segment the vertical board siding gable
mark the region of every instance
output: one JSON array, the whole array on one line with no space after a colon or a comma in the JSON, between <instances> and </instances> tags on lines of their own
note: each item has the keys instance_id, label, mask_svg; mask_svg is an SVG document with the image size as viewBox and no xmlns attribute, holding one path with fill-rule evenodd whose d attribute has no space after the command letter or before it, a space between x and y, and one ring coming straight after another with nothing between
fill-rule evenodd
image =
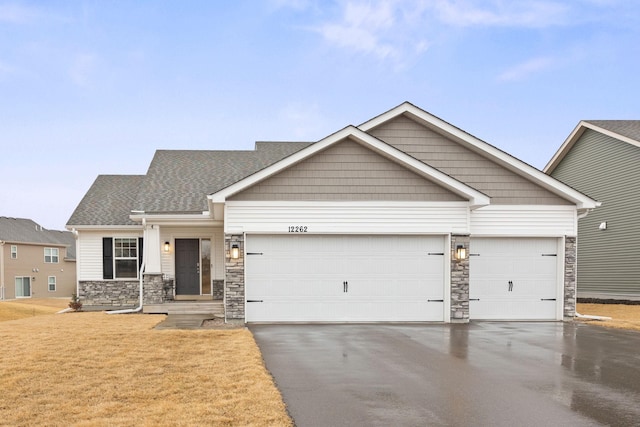
<instances>
[{"instance_id":1,"label":"vertical board siding gable","mask_svg":"<svg viewBox=\"0 0 640 427\"><path fill-rule=\"evenodd\" d=\"M283 171L228 199L235 201L354 201L466 201L463 198L380 155L352 140L346 139Z\"/></svg>"},{"instance_id":2,"label":"vertical board siding gable","mask_svg":"<svg viewBox=\"0 0 640 427\"><path fill-rule=\"evenodd\" d=\"M554 205L569 205L573 203L559 197L547 190L519 175L501 166L454 141L450 140L405 116L399 116L367 132L431 166L490 196L493 204Z\"/></svg>"},{"instance_id":3,"label":"vertical board siding gable","mask_svg":"<svg viewBox=\"0 0 640 427\"><path fill-rule=\"evenodd\" d=\"M600 297L621 298L625 295L640 297L640 252L637 248L640 236L640 148L589 129L588 128L550 175L602 202L602 206L596 209L578 223L578 295L600 295ZM599 230L599 224L607 221L607 230Z\"/></svg>"}]
</instances>

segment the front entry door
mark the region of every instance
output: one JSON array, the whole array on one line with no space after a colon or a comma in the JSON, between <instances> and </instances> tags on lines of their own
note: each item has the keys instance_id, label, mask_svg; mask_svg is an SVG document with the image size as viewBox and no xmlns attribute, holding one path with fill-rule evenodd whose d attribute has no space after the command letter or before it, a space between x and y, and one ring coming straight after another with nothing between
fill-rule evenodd
<instances>
[{"instance_id":1,"label":"front entry door","mask_svg":"<svg viewBox=\"0 0 640 427\"><path fill-rule=\"evenodd\" d=\"M199 239L175 239L175 245L176 295L200 295L200 266L199 243Z\"/></svg>"}]
</instances>

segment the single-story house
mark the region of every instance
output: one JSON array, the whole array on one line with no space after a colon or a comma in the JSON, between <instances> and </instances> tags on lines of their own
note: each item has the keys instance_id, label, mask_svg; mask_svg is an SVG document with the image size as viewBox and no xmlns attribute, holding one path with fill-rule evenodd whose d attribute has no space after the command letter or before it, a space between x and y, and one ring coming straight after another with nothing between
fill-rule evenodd
<instances>
[{"instance_id":1,"label":"single-story house","mask_svg":"<svg viewBox=\"0 0 640 427\"><path fill-rule=\"evenodd\" d=\"M62 297L71 298L72 294L76 292L76 278L75 239L69 231L48 230L30 219L7 217L2 216L0 220L0 300L7 299L37 297L41 298Z\"/></svg>"},{"instance_id":2,"label":"single-story house","mask_svg":"<svg viewBox=\"0 0 640 427\"><path fill-rule=\"evenodd\" d=\"M640 240L640 120L589 120L580 122L544 168L544 172L601 202L602 206L578 223L578 235L579 241L577 294L579 298L607 300L640 300L640 252L636 245Z\"/></svg>"},{"instance_id":3,"label":"single-story house","mask_svg":"<svg viewBox=\"0 0 640 427\"><path fill-rule=\"evenodd\" d=\"M476 319L519 319L560 320L574 317L577 221L598 205L595 200L410 103L404 103L360 125L346 127L314 143L286 142L257 142L254 151L157 150L145 176L99 176L68 221L67 228L77 234L78 294L85 305L142 306L144 312L165 312L185 301L217 300L226 318L248 322L345 321L416 321L465 322Z\"/></svg>"}]
</instances>

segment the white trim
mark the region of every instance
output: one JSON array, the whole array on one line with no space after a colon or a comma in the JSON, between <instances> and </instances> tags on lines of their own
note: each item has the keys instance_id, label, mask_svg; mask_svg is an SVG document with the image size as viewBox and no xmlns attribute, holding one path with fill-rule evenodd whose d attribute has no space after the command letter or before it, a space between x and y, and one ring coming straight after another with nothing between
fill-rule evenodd
<instances>
[{"instance_id":1,"label":"white trim","mask_svg":"<svg viewBox=\"0 0 640 427\"><path fill-rule=\"evenodd\" d=\"M441 234L446 233L469 234L470 212L467 202L423 202L419 203L403 202L338 202L270 202L230 201L225 204L225 233L251 233L290 234L296 232L291 230L292 226L303 226L306 234Z\"/></svg>"},{"instance_id":2,"label":"white trim","mask_svg":"<svg viewBox=\"0 0 640 427\"><path fill-rule=\"evenodd\" d=\"M579 209L592 209L599 206L598 202L579 192L520 160L493 146L471 135L435 116L409 103L405 102L397 107L362 124L358 128L366 132L393 118L404 114L432 129L441 133L445 133L457 140L470 146L476 151L480 151L490 156L501 165L518 174L525 177L555 194L571 201L577 205Z\"/></svg>"},{"instance_id":3,"label":"white trim","mask_svg":"<svg viewBox=\"0 0 640 427\"><path fill-rule=\"evenodd\" d=\"M106 230L110 231L119 230L127 231L134 230L143 230L142 225L75 225L71 226L66 226L66 229L70 231L99 231Z\"/></svg>"},{"instance_id":4,"label":"white trim","mask_svg":"<svg viewBox=\"0 0 640 427\"><path fill-rule=\"evenodd\" d=\"M577 236L577 211L575 205L492 205L470 212L470 230L472 236L481 237L507 237L511 236L546 237Z\"/></svg>"},{"instance_id":5,"label":"white trim","mask_svg":"<svg viewBox=\"0 0 640 427\"><path fill-rule=\"evenodd\" d=\"M253 174L219 191L208 196L210 204L221 203L225 202L227 198L244 190L269 177L274 175L283 170L312 156L318 152L348 138L354 139L373 151L385 157L393 159L401 163L408 169L462 197L468 199L472 209L477 207L489 205L490 200L488 196L424 163L393 147L353 126L349 126L318 142L289 156L284 159Z\"/></svg>"},{"instance_id":6,"label":"white trim","mask_svg":"<svg viewBox=\"0 0 640 427\"><path fill-rule=\"evenodd\" d=\"M583 134L586 129L590 129L610 137L630 144L640 148L640 141L635 140L612 131L603 128L583 120L578 124L549 161L543 170L546 174L550 174L564 158Z\"/></svg>"}]
</instances>

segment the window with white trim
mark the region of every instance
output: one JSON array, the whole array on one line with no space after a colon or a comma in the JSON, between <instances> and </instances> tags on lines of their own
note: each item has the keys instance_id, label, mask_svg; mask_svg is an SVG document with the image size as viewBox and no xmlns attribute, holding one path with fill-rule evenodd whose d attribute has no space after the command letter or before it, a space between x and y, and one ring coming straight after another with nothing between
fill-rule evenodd
<instances>
[{"instance_id":1,"label":"window with white trim","mask_svg":"<svg viewBox=\"0 0 640 427\"><path fill-rule=\"evenodd\" d=\"M59 261L59 249L57 248L44 248L44 262L47 263L58 263Z\"/></svg>"},{"instance_id":2,"label":"window with white trim","mask_svg":"<svg viewBox=\"0 0 640 427\"><path fill-rule=\"evenodd\" d=\"M11 245L10 250L10 258L13 259L17 259L17 254L18 250L17 245Z\"/></svg>"},{"instance_id":3,"label":"window with white trim","mask_svg":"<svg viewBox=\"0 0 640 427\"><path fill-rule=\"evenodd\" d=\"M48 291L53 292L57 291L56 290L56 277L54 276L49 276L48 279Z\"/></svg>"},{"instance_id":4,"label":"window with white trim","mask_svg":"<svg viewBox=\"0 0 640 427\"><path fill-rule=\"evenodd\" d=\"M113 238L114 254L115 278L137 278L138 268L138 252L137 248L138 238Z\"/></svg>"}]
</instances>

